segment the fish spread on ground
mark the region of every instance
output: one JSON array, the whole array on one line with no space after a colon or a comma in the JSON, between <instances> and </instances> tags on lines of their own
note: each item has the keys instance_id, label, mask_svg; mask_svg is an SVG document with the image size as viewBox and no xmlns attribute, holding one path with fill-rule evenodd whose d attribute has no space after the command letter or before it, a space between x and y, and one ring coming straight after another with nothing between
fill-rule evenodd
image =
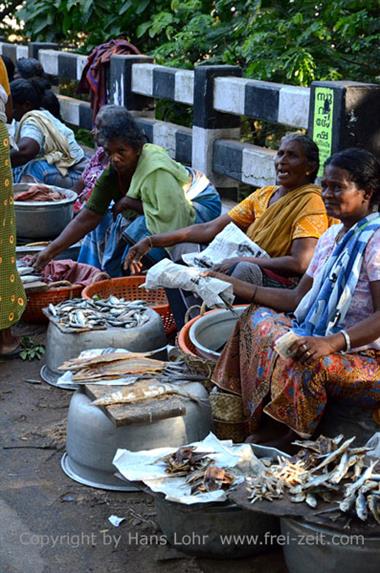
<instances>
[{"instance_id":1,"label":"fish spread on ground","mask_svg":"<svg viewBox=\"0 0 380 573\"><path fill-rule=\"evenodd\" d=\"M246 479L251 503L261 500L274 501L283 498L286 493L292 503L304 503L316 509L321 501L333 504L335 506L330 515L331 519L339 518L339 511L366 521L369 515L380 525L380 474L374 470L379 462L365 456L371 449L366 447L350 447L355 437L344 440L343 434L332 439L321 436L315 441L297 441L293 443L301 447L300 451L290 459L279 457L276 463L267 463L263 471ZM331 515L335 512L336 516Z\"/></svg>"},{"instance_id":2,"label":"fish spread on ground","mask_svg":"<svg viewBox=\"0 0 380 573\"><path fill-rule=\"evenodd\" d=\"M89 299L76 298L64 301L56 305L50 304L48 307L49 314L53 317L60 326L75 332L81 332L91 330L101 330L105 329L109 326L119 327L128 329L144 325L149 319L147 312L148 306L146 302L141 300L127 301L112 295L105 299Z\"/></svg>"}]
</instances>

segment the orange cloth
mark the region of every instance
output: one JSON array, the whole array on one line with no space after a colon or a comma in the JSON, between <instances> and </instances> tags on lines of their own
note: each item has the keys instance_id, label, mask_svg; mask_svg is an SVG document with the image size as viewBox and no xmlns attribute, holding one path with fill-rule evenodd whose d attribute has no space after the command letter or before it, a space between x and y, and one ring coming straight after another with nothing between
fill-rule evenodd
<instances>
[{"instance_id":1,"label":"orange cloth","mask_svg":"<svg viewBox=\"0 0 380 573\"><path fill-rule=\"evenodd\" d=\"M290 192L268 207L269 202L272 196L277 190L279 186L268 186L257 190L231 210L228 213L235 223L245 230L249 238L256 242L272 257L277 257L289 254L293 240L301 238L313 237L318 239L329 227L329 221L321 195L321 189L317 185L308 184Z\"/></svg>"},{"instance_id":2,"label":"orange cloth","mask_svg":"<svg viewBox=\"0 0 380 573\"><path fill-rule=\"evenodd\" d=\"M6 68L2 58L0 56L0 84L4 89L8 96L9 96L10 92L10 89L8 77Z\"/></svg>"}]
</instances>

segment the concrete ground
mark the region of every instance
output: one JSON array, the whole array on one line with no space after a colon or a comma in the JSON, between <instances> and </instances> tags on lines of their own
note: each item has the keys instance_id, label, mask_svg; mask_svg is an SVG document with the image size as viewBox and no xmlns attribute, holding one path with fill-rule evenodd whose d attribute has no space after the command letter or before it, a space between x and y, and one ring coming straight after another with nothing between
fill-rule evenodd
<instances>
[{"instance_id":1,"label":"concrete ground","mask_svg":"<svg viewBox=\"0 0 380 573\"><path fill-rule=\"evenodd\" d=\"M226 573L232 570L237 573L263 573L270 569L271 573L287 573L281 551L255 557L231 561L190 557L170 546L157 543L149 537L160 533L157 523L153 498L143 493L129 493L109 492L83 486L69 479L60 469L60 459L65 447L65 423L71 392L56 389L38 380L42 361L25 362L15 359L0 363L0 408L1 475L0 486L0 573L157 573ZM107 518L113 514L125 517L123 524L117 528L111 525Z\"/></svg>"}]
</instances>

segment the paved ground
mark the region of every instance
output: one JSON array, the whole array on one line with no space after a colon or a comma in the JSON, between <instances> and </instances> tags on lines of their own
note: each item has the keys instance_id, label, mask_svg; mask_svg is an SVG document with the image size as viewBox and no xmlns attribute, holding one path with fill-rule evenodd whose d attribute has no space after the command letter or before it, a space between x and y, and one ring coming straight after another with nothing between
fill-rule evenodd
<instances>
[{"instance_id":1,"label":"paved ground","mask_svg":"<svg viewBox=\"0 0 380 573\"><path fill-rule=\"evenodd\" d=\"M44 383L34 384L25 380L39 380L40 361L27 362L14 360L0 363L0 430L1 452L0 509L0 573L152 573L213 573L226 573L233 569L237 573L262 573L270 569L272 573L287 573L281 553L275 552L253 558L230 561L190 557L169 546L150 542L138 543L136 539L160 534L155 518L155 511L153 499L142 493L123 493L107 492L85 487L70 480L60 469L60 459L65 445L65 421L71 393L53 388ZM126 521L117 529L107 521L111 514L127 517Z\"/></svg>"}]
</instances>

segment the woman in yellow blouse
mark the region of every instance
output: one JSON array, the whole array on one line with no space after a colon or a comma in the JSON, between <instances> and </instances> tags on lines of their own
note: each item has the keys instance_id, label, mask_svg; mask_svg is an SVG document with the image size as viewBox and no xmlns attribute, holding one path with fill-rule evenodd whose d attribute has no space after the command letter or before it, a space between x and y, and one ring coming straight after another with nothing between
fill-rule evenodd
<instances>
[{"instance_id":1,"label":"woman in yellow blouse","mask_svg":"<svg viewBox=\"0 0 380 573\"><path fill-rule=\"evenodd\" d=\"M5 124L12 116L10 93L7 71L0 56L0 219L1 223L0 228L0 358L14 356L18 351L18 339L11 334L11 326L19 320L25 307L25 296L22 284L16 268L16 255L15 251L16 243L15 218L13 200L13 190L9 151L9 142L7 129Z\"/></svg>"},{"instance_id":2,"label":"woman in yellow blouse","mask_svg":"<svg viewBox=\"0 0 380 573\"><path fill-rule=\"evenodd\" d=\"M329 222L321 195L321 189L313 183L319 169L319 154L317 146L309 137L301 135L290 135L283 139L275 158L275 165L277 184L259 189L226 214L208 223L195 225L169 233L156 234L142 240L130 249L125 265L134 273L141 271L141 259L153 247L169 247L185 242L207 244L232 221L269 254L270 258L243 258L227 260L213 270L221 272L228 272L239 279L265 286L288 286L303 275L310 261L318 239L329 226Z\"/></svg>"}]
</instances>

